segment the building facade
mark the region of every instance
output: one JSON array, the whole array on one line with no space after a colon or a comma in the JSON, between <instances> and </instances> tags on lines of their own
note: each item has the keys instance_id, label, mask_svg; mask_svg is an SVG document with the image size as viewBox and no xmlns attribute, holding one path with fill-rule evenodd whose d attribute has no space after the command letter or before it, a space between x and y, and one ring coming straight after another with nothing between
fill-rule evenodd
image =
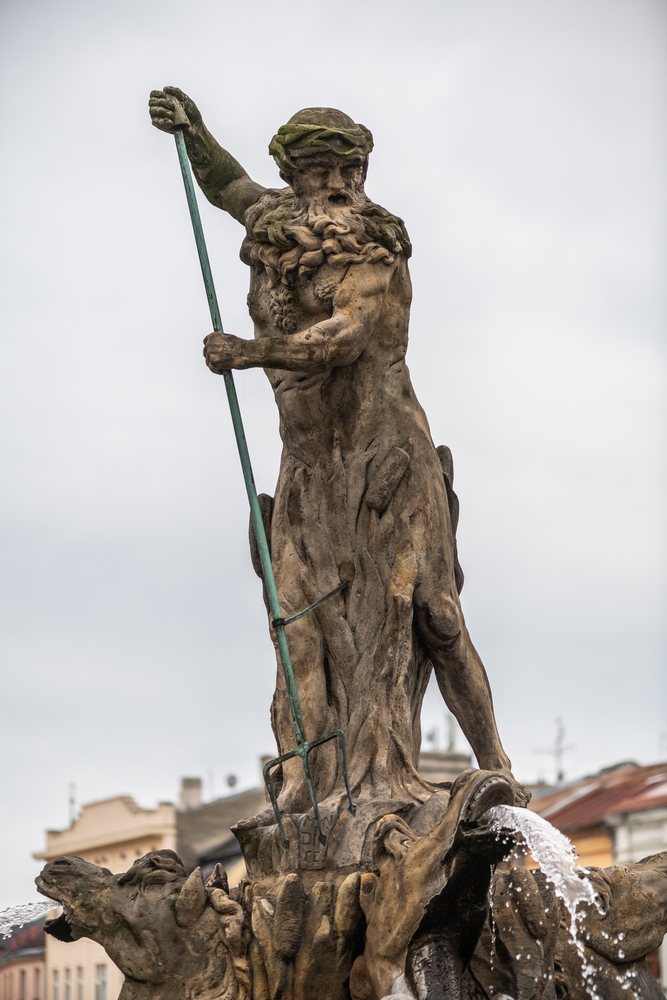
<instances>
[{"instance_id":1,"label":"building facade","mask_svg":"<svg viewBox=\"0 0 667 1000\"><path fill-rule=\"evenodd\" d=\"M44 986L45 978L45 936L43 928L45 920L43 916L20 927L15 927L10 937L0 940L0 1000L45 1000Z\"/></svg>"},{"instance_id":2,"label":"building facade","mask_svg":"<svg viewBox=\"0 0 667 1000\"><path fill-rule=\"evenodd\" d=\"M46 832L46 849L33 855L37 859L47 861L63 855L74 855L116 873L127 871L134 861L149 851L168 848L176 851L176 808L170 803L160 803L156 809L142 809L130 796L120 796L84 806L77 818L67 830ZM45 975L45 993L39 1000L117 1000L124 977L100 945L87 938L65 944L46 934ZM1 1000L23 1000L18 995ZM55 916L61 911L53 910L47 916Z\"/></svg>"}]
</instances>

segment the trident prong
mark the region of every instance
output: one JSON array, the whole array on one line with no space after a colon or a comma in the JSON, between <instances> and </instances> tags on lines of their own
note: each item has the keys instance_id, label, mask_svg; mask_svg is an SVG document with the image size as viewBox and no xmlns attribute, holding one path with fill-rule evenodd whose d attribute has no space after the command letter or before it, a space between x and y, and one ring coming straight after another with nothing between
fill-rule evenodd
<instances>
[{"instance_id":1,"label":"trident prong","mask_svg":"<svg viewBox=\"0 0 667 1000\"><path fill-rule=\"evenodd\" d=\"M283 847L288 848L290 843L285 834L270 771L275 767L296 756L300 756L303 761L308 789L318 829L318 839L323 846L326 842L326 836L323 830L319 808L316 796L309 763L308 756L312 749L333 739L338 739L339 759L342 773L343 773L350 811L352 815L356 815L356 806L353 800L348 776L344 733L338 729L310 742L303 742L294 749L266 763L263 768L264 781L272 804L281 836Z\"/></svg>"}]
</instances>

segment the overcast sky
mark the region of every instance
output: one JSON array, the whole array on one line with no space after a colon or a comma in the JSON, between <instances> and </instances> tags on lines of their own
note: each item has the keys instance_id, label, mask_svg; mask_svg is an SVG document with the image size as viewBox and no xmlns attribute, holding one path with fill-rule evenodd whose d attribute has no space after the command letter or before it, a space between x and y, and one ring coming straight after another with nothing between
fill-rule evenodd
<instances>
[{"instance_id":1,"label":"overcast sky","mask_svg":"<svg viewBox=\"0 0 667 1000\"><path fill-rule=\"evenodd\" d=\"M667 11L662 0L362 0L231 3L227 0L5 0L0 8L0 72L3 113L1 310L2 610L0 906L30 900L44 829L66 826L68 785L75 781L79 803L126 792L147 807L176 796L180 775L204 776L207 796L223 794L230 772L246 787L258 783L258 755L273 751L268 712L276 673L259 590L248 556L246 503L221 382L204 367L200 343L210 326L172 138L150 127L146 104L150 89L174 83L192 95L213 133L263 185L281 183L266 147L275 130L304 105L337 106L371 129L375 138L367 189L373 199L404 218L415 246L411 266L415 290L408 363L436 443L452 447L461 509L458 549L466 576L462 607L491 679L501 735L521 780L553 777L553 758L535 751L552 746L558 716L566 725L566 771L571 778L626 758L647 762L667 757L667 677L662 616L665 594L665 224ZM246 308L247 270L238 258L242 227L205 203L202 211L226 329L250 337ZM237 377L259 490L273 493L281 450L272 393L261 371ZM424 728L444 730L444 705L430 688L423 711Z\"/></svg>"}]
</instances>

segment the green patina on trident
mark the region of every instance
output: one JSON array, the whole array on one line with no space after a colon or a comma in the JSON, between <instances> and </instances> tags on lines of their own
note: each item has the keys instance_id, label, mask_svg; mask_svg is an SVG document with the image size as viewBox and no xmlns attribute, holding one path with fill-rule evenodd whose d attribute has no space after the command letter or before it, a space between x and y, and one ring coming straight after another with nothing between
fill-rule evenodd
<instances>
[{"instance_id":1,"label":"green patina on trident","mask_svg":"<svg viewBox=\"0 0 667 1000\"><path fill-rule=\"evenodd\" d=\"M284 627L312 611L329 598L342 591L347 584L343 583L306 609L287 619L282 617L266 534L262 518L235 386L231 371L225 371L223 375L257 543L273 626L286 685L297 748L268 762L263 769L264 779L276 817L284 847L290 846L284 830L271 773L272 768L294 757L301 757L308 789L318 828L320 842L324 844L326 839L323 829L308 756L312 749L334 739L338 740L339 757L351 813L356 811L350 788L347 768L344 733L338 729L311 741L307 741L295 677ZM179 125L174 130L174 135L213 326L216 332L224 333L183 134L183 127Z\"/></svg>"}]
</instances>

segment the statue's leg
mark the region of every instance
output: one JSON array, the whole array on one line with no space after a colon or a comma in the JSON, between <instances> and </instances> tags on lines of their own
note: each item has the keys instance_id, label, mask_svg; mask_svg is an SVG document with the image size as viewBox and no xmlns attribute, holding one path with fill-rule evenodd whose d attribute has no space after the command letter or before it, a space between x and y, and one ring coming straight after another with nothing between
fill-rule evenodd
<instances>
[{"instance_id":1,"label":"statue's leg","mask_svg":"<svg viewBox=\"0 0 667 1000\"><path fill-rule=\"evenodd\" d=\"M330 731L336 726L327 695L326 665L321 631L314 613L288 626L286 631L307 739L312 740ZM271 719L280 755L295 748L296 742L292 716L283 673L278 659L277 682L271 709ZM305 811L310 808L303 763L298 756L282 764L282 786L279 796L280 808L287 812ZM326 745L311 752L310 762L316 777L316 789L319 798L325 796L335 782L336 764L336 746ZM307 605L308 601L300 592L299 588L283 585L283 593L291 592L290 597L283 600L283 614L287 617Z\"/></svg>"},{"instance_id":2,"label":"statue's leg","mask_svg":"<svg viewBox=\"0 0 667 1000\"><path fill-rule=\"evenodd\" d=\"M502 746L495 719L491 691L484 666L469 637L452 578L448 593L437 587L420 585L415 595L416 613L420 631L433 663L438 685L447 706L457 720L482 769L510 771L511 763Z\"/></svg>"},{"instance_id":3,"label":"statue's leg","mask_svg":"<svg viewBox=\"0 0 667 1000\"><path fill-rule=\"evenodd\" d=\"M330 539L319 521L317 495L320 479L313 485L312 474L302 464L284 454L271 519L271 555L282 615L287 619L305 609L339 582L336 566L328 566ZM307 740L312 741L341 726L334 704L334 692L325 633L320 615L330 613L332 605L328 603L321 611L315 611L286 626L285 634L288 642ZM306 786L303 761L297 757L284 763L278 804L284 812L299 812L312 807ZM277 684L271 711L273 728L281 755L295 749L296 743L292 715L281 665L278 658ZM313 750L309 757L319 801L330 794L336 783L336 742L331 742Z\"/></svg>"}]
</instances>

